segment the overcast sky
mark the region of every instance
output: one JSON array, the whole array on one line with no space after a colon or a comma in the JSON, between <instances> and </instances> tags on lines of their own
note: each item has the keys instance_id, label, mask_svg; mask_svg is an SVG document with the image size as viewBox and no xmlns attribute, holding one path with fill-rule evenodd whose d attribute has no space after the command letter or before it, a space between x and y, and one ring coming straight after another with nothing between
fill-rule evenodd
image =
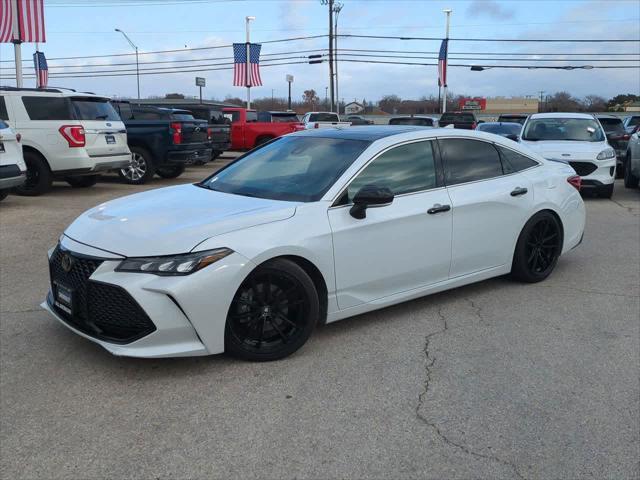
<instances>
[{"instance_id":1,"label":"overcast sky","mask_svg":"<svg viewBox=\"0 0 640 480\"><path fill-rule=\"evenodd\" d=\"M257 42L291 37L327 34L327 8L318 0L182 0L44 0L48 42L42 47L48 58L130 53L132 49L114 28L124 29L139 47L140 52L222 45L244 41L245 16L253 14L252 40ZM453 9L450 36L454 38L640 38L640 0L583 1L579 0L496 1L490 0L446 1L404 0L340 0L344 7L339 17L339 33L440 37L445 34L443 7ZM640 70L490 70L472 73L469 68L449 67L449 91L475 96L518 96L566 90L577 96L595 94L610 97L618 93L640 93ZM433 66L408 66L365 63L341 63L339 69L340 97L346 100L375 100L392 93L408 99L437 94L437 68ZM232 70L141 76L141 93L143 97L174 92L196 95L195 75L206 77L205 97L245 96L245 88L232 86ZM478 43L451 41L450 54L458 52L487 53L640 53L640 43L611 44ZM261 71L264 86L252 89L252 96L286 96L285 74L295 75L293 94L298 99L306 88L314 88L322 98L328 83L327 63L264 67ZM136 96L136 76L113 78L51 79L50 84L109 95ZM339 48L398 50L437 52L440 41L369 40L339 39ZM229 48L165 55L140 55L140 62L227 57L233 54ZM328 39L265 44L261 53L266 54L327 47ZM49 61L51 65L111 64L133 61L133 57L114 57L103 59ZM1 44L0 49L1 72L7 76L13 55L11 44ZM29 58L35 49L34 44L23 44L23 58ZM450 60L450 63L473 63L491 65L488 61ZM413 59L407 61L433 63L438 61ZM12 80L0 80L3 85L14 85ZM573 64L583 64L587 61L564 61ZM34 79L29 79L26 86L34 86Z\"/></svg>"}]
</instances>

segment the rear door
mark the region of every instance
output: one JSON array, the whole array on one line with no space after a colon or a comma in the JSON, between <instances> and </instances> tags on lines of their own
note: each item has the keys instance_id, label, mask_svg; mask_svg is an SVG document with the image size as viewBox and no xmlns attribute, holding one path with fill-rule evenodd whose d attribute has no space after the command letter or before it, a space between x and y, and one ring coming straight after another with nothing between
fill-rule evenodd
<instances>
[{"instance_id":1,"label":"rear door","mask_svg":"<svg viewBox=\"0 0 640 480\"><path fill-rule=\"evenodd\" d=\"M531 181L523 174L508 166L503 167L497 148L491 143L474 139L456 138L442 138L438 141L442 154L445 172L445 181L451 201L453 221L452 250L450 277L454 278L510 263L519 233L529 217L533 204L533 194Z\"/></svg>"},{"instance_id":2,"label":"rear door","mask_svg":"<svg viewBox=\"0 0 640 480\"><path fill-rule=\"evenodd\" d=\"M102 157L117 156L129 153L125 126L116 110L106 98L90 97L71 97L71 104L75 117L85 130L85 147L89 157Z\"/></svg>"}]
</instances>

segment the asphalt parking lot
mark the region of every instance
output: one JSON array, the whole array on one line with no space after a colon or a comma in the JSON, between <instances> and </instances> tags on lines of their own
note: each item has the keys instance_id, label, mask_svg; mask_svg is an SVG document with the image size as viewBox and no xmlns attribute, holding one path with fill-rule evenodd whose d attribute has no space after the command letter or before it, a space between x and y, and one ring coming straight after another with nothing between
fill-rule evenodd
<instances>
[{"instance_id":1,"label":"asphalt parking lot","mask_svg":"<svg viewBox=\"0 0 640 480\"><path fill-rule=\"evenodd\" d=\"M591 478L631 479L640 477L640 194L617 185L613 200L586 198L588 216L584 243L561 258L554 274L544 283L528 286L500 278L442 293L319 328L306 346L287 360L264 364L247 363L221 356L185 359L144 360L115 357L64 328L38 307L48 289L47 250L76 215L97 203L141 190L194 181L223 163L191 168L176 181L156 180L143 187L130 187L109 176L92 188L75 190L60 182L48 196L33 198L11 196L0 204L0 478L345 478L522 479Z\"/></svg>"}]
</instances>

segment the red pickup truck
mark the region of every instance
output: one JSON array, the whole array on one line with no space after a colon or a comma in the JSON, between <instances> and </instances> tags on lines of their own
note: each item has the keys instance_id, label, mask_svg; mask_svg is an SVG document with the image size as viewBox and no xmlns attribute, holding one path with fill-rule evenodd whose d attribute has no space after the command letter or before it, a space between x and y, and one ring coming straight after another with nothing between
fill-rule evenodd
<instances>
[{"instance_id":1,"label":"red pickup truck","mask_svg":"<svg viewBox=\"0 0 640 480\"><path fill-rule=\"evenodd\" d=\"M254 110L249 110L239 107L225 107L222 114L231 121L231 150L248 150L280 136L304 129L304 125L297 122L258 122L258 113Z\"/></svg>"}]
</instances>

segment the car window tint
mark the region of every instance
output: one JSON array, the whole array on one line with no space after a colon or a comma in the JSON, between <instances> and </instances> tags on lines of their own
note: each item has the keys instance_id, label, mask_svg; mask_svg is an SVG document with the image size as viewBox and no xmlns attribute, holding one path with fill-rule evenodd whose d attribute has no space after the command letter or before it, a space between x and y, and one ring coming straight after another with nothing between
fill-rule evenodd
<instances>
[{"instance_id":1,"label":"car window tint","mask_svg":"<svg viewBox=\"0 0 640 480\"><path fill-rule=\"evenodd\" d=\"M149 109L134 109L133 114L135 120L159 120L167 118L166 114L161 110Z\"/></svg>"},{"instance_id":2,"label":"car window tint","mask_svg":"<svg viewBox=\"0 0 640 480\"><path fill-rule=\"evenodd\" d=\"M82 98L73 98L71 102L75 112L77 119L84 120L95 120L116 121L120 121L120 117L111 104L111 103L104 99Z\"/></svg>"},{"instance_id":3,"label":"car window tint","mask_svg":"<svg viewBox=\"0 0 640 480\"><path fill-rule=\"evenodd\" d=\"M347 199L350 204L356 194L364 185L374 185L388 188L396 195L429 189L436 187L436 175L432 143L428 140L404 145L393 148L382 154L374 160L352 181L347 190Z\"/></svg>"},{"instance_id":4,"label":"car window tint","mask_svg":"<svg viewBox=\"0 0 640 480\"><path fill-rule=\"evenodd\" d=\"M257 122L258 118L257 112L253 111L247 111L246 114L246 122Z\"/></svg>"},{"instance_id":5,"label":"car window tint","mask_svg":"<svg viewBox=\"0 0 640 480\"><path fill-rule=\"evenodd\" d=\"M313 114L310 114L308 122L338 122L339 120L338 115L333 113L317 113Z\"/></svg>"},{"instance_id":6,"label":"car window tint","mask_svg":"<svg viewBox=\"0 0 640 480\"><path fill-rule=\"evenodd\" d=\"M113 104L116 106L119 113L120 117L123 121L132 119L132 110L130 104L126 103L115 103L117 104Z\"/></svg>"},{"instance_id":7,"label":"car window tint","mask_svg":"<svg viewBox=\"0 0 640 480\"><path fill-rule=\"evenodd\" d=\"M496 149L492 144L480 141L467 139L445 139L438 141L445 161L445 180L448 185L452 185L491 178L499 176L503 174L500 158Z\"/></svg>"},{"instance_id":8,"label":"car window tint","mask_svg":"<svg viewBox=\"0 0 640 480\"><path fill-rule=\"evenodd\" d=\"M5 120L9 120L6 106L4 97L0 97L0 119Z\"/></svg>"},{"instance_id":9,"label":"car window tint","mask_svg":"<svg viewBox=\"0 0 640 480\"><path fill-rule=\"evenodd\" d=\"M23 96L22 101L28 115L31 120L70 120L74 118L68 98L58 97L28 96Z\"/></svg>"},{"instance_id":10,"label":"car window tint","mask_svg":"<svg viewBox=\"0 0 640 480\"><path fill-rule=\"evenodd\" d=\"M504 147L496 146L503 160L503 166L505 173L511 173L521 171L532 167L538 165L538 162L526 156Z\"/></svg>"}]
</instances>

